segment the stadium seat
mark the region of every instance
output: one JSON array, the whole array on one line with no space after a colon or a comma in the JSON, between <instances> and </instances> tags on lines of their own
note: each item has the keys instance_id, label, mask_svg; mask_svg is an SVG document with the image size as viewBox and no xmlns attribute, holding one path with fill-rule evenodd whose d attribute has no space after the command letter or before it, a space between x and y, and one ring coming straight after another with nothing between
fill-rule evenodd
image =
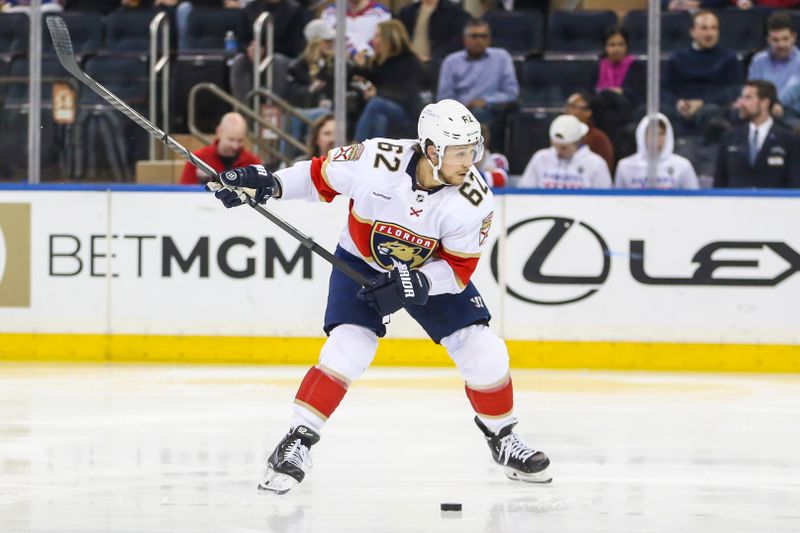
<instances>
[{"instance_id":1,"label":"stadium seat","mask_svg":"<svg viewBox=\"0 0 800 533\"><path fill-rule=\"evenodd\" d=\"M663 54L682 48L687 47L691 44L690 30L692 22L689 13L681 10L676 12L666 12L661 14L661 48ZM625 16L622 25L629 35L630 52L634 54L647 54L648 36L647 30L648 17L647 11L631 11Z\"/></svg>"},{"instance_id":2,"label":"stadium seat","mask_svg":"<svg viewBox=\"0 0 800 533\"><path fill-rule=\"evenodd\" d=\"M591 83L593 73L596 68L596 60L545 60L536 59L527 61L522 64L520 81L521 91L521 101L523 106L560 107L564 105L568 96L577 91L592 91Z\"/></svg>"},{"instance_id":3,"label":"stadium seat","mask_svg":"<svg viewBox=\"0 0 800 533\"><path fill-rule=\"evenodd\" d=\"M525 57L529 55L539 53L543 50L544 32L544 20L542 14L537 11L517 11L513 12L493 10L486 13L483 18L489 24L492 35L492 46L506 49L511 55Z\"/></svg>"},{"instance_id":4,"label":"stadium seat","mask_svg":"<svg viewBox=\"0 0 800 533\"><path fill-rule=\"evenodd\" d=\"M81 112L79 116L79 128L82 148L76 156L77 163L76 174L80 177L91 179L100 176L118 181L131 181L133 174L133 161L146 156L149 138L146 132L89 89L82 88L80 95ZM144 114L148 95L148 57L144 55L138 56L122 55L98 55L87 60L85 67L87 74L100 83L131 107Z\"/></svg>"},{"instance_id":5,"label":"stadium seat","mask_svg":"<svg viewBox=\"0 0 800 533\"><path fill-rule=\"evenodd\" d=\"M547 50L549 54L565 54L598 55L602 50L604 33L617 25L617 15L611 11L555 11L549 19Z\"/></svg>"},{"instance_id":6,"label":"stadium seat","mask_svg":"<svg viewBox=\"0 0 800 533\"><path fill-rule=\"evenodd\" d=\"M147 103L148 89L148 57L144 55L136 56L101 55L90 58L86 61L85 68L86 73L104 86L126 103L132 107L142 106ZM82 90L80 100L81 104L111 105L87 88Z\"/></svg>"},{"instance_id":7,"label":"stadium seat","mask_svg":"<svg viewBox=\"0 0 800 533\"><path fill-rule=\"evenodd\" d=\"M14 13L10 14L0 14L0 56L10 57L21 54L27 51L29 36L29 24L27 15L20 13Z\"/></svg>"},{"instance_id":8,"label":"stadium seat","mask_svg":"<svg viewBox=\"0 0 800 533\"><path fill-rule=\"evenodd\" d=\"M174 97L170 98L176 130L183 132L188 131L188 102L191 89L198 83L209 82L216 84L224 90L228 90L227 68L224 55L187 55L180 55L172 66L171 75L174 85ZM198 128L205 132L213 132L219 120L224 113L231 110L229 106L214 96L206 92L201 92L197 97L197 108L203 112L196 114Z\"/></svg>"},{"instance_id":9,"label":"stadium seat","mask_svg":"<svg viewBox=\"0 0 800 533\"><path fill-rule=\"evenodd\" d=\"M72 76L64 70L56 57L42 57L42 73L41 148L42 180L63 179L71 175L72 129L68 126L56 124L53 119L52 110L52 78L62 78L77 83ZM0 125L0 161L3 161L5 177L16 179L26 178L27 172L27 138L26 134L28 118L28 82L10 84L6 86ZM20 56L12 60L8 74L15 77L27 77L29 73L28 57Z\"/></svg>"},{"instance_id":10,"label":"stadium seat","mask_svg":"<svg viewBox=\"0 0 800 533\"><path fill-rule=\"evenodd\" d=\"M224 51L224 39L227 31L232 31L241 44L252 31L248 31L246 19L242 10L238 9L224 9L198 8L192 10L189 16L187 25L186 48L190 50L207 50Z\"/></svg>"},{"instance_id":11,"label":"stadium seat","mask_svg":"<svg viewBox=\"0 0 800 533\"><path fill-rule=\"evenodd\" d=\"M527 111L523 110L508 118L508 135L507 154L509 161L510 173L514 175L521 175L532 156L537 150L550 146L549 135L549 126L553 119L560 114L560 111Z\"/></svg>"},{"instance_id":12,"label":"stadium seat","mask_svg":"<svg viewBox=\"0 0 800 533\"><path fill-rule=\"evenodd\" d=\"M765 36L765 12L757 9L752 9L744 11L736 9L717 11L720 22L720 44L739 53L746 53L766 47Z\"/></svg>"},{"instance_id":13,"label":"stadium seat","mask_svg":"<svg viewBox=\"0 0 800 533\"><path fill-rule=\"evenodd\" d=\"M69 31L75 55L79 58L96 53L102 44L102 35L103 19L99 14L86 12L66 12L62 13L49 13L43 16L42 45L43 55L55 55L55 53L49 31L46 25L46 19L51 16L58 16L63 18Z\"/></svg>"},{"instance_id":14,"label":"stadium seat","mask_svg":"<svg viewBox=\"0 0 800 533\"><path fill-rule=\"evenodd\" d=\"M118 53L140 53L149 51L149 27L152 20L158 12L154 10L130 10L116 9L105 18L105 36L103 51Z\"/></svg>"}]
</instances>

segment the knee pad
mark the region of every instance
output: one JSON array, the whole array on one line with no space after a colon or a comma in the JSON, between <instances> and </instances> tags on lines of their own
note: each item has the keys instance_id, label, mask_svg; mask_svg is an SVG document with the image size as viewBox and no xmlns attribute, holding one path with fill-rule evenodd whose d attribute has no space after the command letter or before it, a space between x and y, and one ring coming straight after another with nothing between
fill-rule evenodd
<instances>
[{"instance_id":1,"label":"knee pad","mask_svg":"<svg viewBox=\"0 0 800 533\"><path fill-rule=\"evenodd\" d=\"M479 387L485 387L502 382L509 375L509 357L507 348L504 341L497 336L490 328L484 325L473 325L462 329L442 339L441 343L446 349L458 368L468 386Z\"/></svg>"},{"instance_id":2,"label":"knee pad","mask_svg":"<svg viewBox=\"0 0 800 533\"><path fill-rule=\"evenodd\" d=\"M332 330L320 353L319 365L322 370L343 381L348 384L361 376L371 363L375 356L378 344L377 336L374 332L364 327L348 324L342 324Z\"/></svg>"}]
</instances>

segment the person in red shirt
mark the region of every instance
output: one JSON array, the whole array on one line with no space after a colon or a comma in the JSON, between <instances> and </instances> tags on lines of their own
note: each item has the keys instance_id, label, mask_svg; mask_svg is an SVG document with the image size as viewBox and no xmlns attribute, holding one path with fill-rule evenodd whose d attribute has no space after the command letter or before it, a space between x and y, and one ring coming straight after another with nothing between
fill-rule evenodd
<instances>
[{"instance_id":1,"label":"person in red shirt","mask_svg":"<svg viewBox=\"0 0 800 533\"><path fill-rule=\"evenodd\" d=\"M256 155L244 149L244 142L246 135L247 125L245 119L238 113L232 112L224 115L216 129L216 135L214 143L193 152L196 156L209 165L217 172L222 172L237 167L253 164L261 164L262 162ZM187 161L180 179L181 184L193 185L205 183L210 177Z\"/></svg>"}]
</instances>

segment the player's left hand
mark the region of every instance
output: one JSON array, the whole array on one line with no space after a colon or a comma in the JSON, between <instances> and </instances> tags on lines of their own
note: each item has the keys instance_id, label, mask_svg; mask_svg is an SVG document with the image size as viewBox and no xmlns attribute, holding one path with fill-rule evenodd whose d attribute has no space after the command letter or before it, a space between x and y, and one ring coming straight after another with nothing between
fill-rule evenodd
<instances>
[{"instance_id":1,"label":"player's left hand","mask_svg":"<svg viewBox=\"0 0 800 533\"><path fill-rule=\"evenodd\" d=\"M405 264L397 263L394 269L388 272L379 274L369 282L369 285L359 290L358 297L377 310L381 316L389 315L408 305L423 305L427 302L430 285L428 278L421 272L415 269L409 269Z\"/></svg>"},{"instance_id":2,"label":"player's left hand","mask_svg":"<svg viewBox=\"0 0 800 533\"><path fill-rule=\"evenodd\" d=\"M219 174L219 183L211 182L207 185L207 189L215 193L216 197L222 201L226 208L234 207L246 203L247 198L241 188L250 188L255 190L253 197L257 203L262 204L275 195L278 185L272 173L261 165L250 165L243 167L238 167Z\"/></svg>"}]
</instances>

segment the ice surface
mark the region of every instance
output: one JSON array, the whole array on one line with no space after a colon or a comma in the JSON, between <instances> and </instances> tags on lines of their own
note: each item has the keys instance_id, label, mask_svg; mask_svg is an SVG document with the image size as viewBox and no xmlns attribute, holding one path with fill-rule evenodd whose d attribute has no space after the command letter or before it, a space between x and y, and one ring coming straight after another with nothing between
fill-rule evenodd
<instances>
[{"instance_id":1,"label":"ice surface","mask_svg":"<svg viewBox=\"0 0 800 533\"><path fill-rule=\"evenodd\" d=\"M119 365L44 365L0 363L0 532L284 532L288 533L475 532L800 532L800 376L513 371L519 432L528 443L549 453L555 482L545 487L507 480L491 460L489 450L476 427L456 369L370 369L350 391L312 451L315 466L304 482L287 495L277 496L256 490L265 458L286 430L293 396L306 367L147 366ZM462 502L462 513L441 513L441 502Z\"/></svg>"}]
</instances>

